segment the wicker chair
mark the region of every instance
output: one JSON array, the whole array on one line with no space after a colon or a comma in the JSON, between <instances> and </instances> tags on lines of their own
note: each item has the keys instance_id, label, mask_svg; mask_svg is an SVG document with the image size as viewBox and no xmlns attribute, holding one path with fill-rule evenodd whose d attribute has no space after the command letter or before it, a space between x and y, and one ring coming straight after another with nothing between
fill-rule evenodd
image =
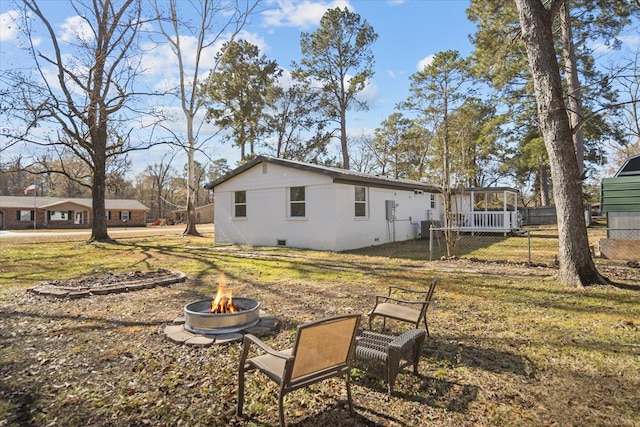
<instances>
[{"instance_id":1,"label":"wicker chair","mask_svg":"<svg viewBox=\"0 0 640 427\"><path fill-rule=\"evenodd\" d=\"M377 295L374 308L369 314L369 329L372 330L372 321L375 317L379 316L383 318L383 331L385 330L387 318L410 323L417 329L422 321L424 321L424 326L428 337L429 333L426 314L436 285L438 280L434 279L430 284L429 289L425 291L420 291L394 286L389 286L388 296Z\"/></svg>"},{"instance_id":2,"label":"wicker chair","mask_svg":"<svg viewBox=\"0 0 640 427\"><path fill-rule=\"evenodd\" d=\"M239 367L239 379L237 415L242 416L244 397L244 386L245 372L256 369L262 372L280 386L278 402L280 426L285 426L283 402L285 394L299 388L305 387L329 378L339 376L345 376L348 402L350 410L353 414L353 407L350 386L350 373L355 345L355 339L362 314L348 314L314 321L298 326L293 348L282 351L276 351L256 337L250 334L245 335ZM260 349L262 354L255 357L247 358L253 343Z\"/></svg>"}]
</instances>

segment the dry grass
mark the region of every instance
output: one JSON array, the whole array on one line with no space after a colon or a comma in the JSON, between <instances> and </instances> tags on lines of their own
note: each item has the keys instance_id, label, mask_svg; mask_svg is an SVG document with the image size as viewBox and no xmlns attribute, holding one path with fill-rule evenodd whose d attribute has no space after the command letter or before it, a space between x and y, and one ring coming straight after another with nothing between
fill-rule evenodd
<instances>
[{"instance_id":1,"label":"dry grass","mask_svg":"<svg viewBox=\"0 0 640 427\"><path fill-rule=\"evenodd\" d=\"M554 270L496 263L424 261L424 242L412 242L343 254L275 248L215 247L210 235L198 239L169 235L120 238L117 244L85 244L81 241L41 243L1 240L0 250L0 426L47 425L83 426L88 425L277 425L276 386L261 377L250 375L243 418L234 417L239 343L202 348L179 345L166 341L162 329L180 314L185 303L211 296L222 271L236 293L259 299L266 310L280 320L278 329L265 340L278 349L290 345L297 323L343 312L368 312L375 296L391 284L422 288L432 276L441 278L429 316L432 337L426 341L418 377L406 372L398 376L395 395L387 399L384 385L355 369L353 387L356 416L348 414L342 383L333 380L290 394L285 401L287 421L296 425L480 426L599 425L633 426L640 424L640 283L638 270L600 267L620 285L572 290L551 280ZM45 280L64 279L111 271L155 270L159 267L187 272L189 281L169 287L73 300L60 300L33 295L25 289Z\"/></svg>"}]
</instances>

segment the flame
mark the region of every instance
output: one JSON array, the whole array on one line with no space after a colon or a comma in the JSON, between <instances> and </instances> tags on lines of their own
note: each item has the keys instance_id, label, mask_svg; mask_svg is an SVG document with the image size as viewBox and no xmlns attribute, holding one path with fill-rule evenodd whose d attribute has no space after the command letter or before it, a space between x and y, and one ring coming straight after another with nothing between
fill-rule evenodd
<instances>
[{"instance_id":1,"label":"flame","mask_svg":"<svg viewBox=\"0 0 640 427\"><path fill-rule=\"evenodd\" d=\"M240 310L233 304L232 297L232 293L231 289L227 287L224 283L224 276L221 277L218 283L218 288L217 293L215 297L212 301L211 307L209 311L211 313L234 313Z\"/></svg>"}]
</instances>

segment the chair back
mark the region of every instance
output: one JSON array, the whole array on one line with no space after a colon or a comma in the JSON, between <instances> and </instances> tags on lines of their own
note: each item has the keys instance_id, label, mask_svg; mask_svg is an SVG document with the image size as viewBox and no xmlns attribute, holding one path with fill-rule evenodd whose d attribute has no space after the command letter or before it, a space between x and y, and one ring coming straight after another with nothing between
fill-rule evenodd
<instances>
[{"instance_id":1,"label":"chair back","mask_svg":"<svg viewBox=\"0 0 640 427\"><path fill-rule=\"evenodd\" d=\"M353 351L355 339L361 314L349 314L323 319L298 326L297 330L296 339L292 353L295 358L291 373L290 382L311 374L320 374L328 370L333 371L349 366Z\"/></svg>"},{"instance_id":2,"label":"chair back","mask_svg":"<svg viewBox=\"0 0 640 427\"><path fill-rule=\"evenodd\" d=\"M421 312L422 317L425 313L429 305L433 295L438 279L436 278L431 281L429 288L426 294L425 303L422 307Z\"/></svg>"}]
</instances>

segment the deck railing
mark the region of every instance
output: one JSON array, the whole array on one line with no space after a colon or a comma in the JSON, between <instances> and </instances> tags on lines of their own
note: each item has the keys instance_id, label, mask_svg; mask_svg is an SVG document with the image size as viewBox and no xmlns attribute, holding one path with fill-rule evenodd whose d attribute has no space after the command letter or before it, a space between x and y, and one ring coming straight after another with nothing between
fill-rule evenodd
<instances>
[{"instance_id":1,"label":"deck railing","mask_svg":"<svg viewBox=\"0 0 640 427\"><path fill-rule=\"evenodd\" d=\"M485 230L507 231L518 228L517 212L513 211L476 211L463 214L456 214L453 222L453 226L462 230Z\"/></svg>"}]
</instances>

